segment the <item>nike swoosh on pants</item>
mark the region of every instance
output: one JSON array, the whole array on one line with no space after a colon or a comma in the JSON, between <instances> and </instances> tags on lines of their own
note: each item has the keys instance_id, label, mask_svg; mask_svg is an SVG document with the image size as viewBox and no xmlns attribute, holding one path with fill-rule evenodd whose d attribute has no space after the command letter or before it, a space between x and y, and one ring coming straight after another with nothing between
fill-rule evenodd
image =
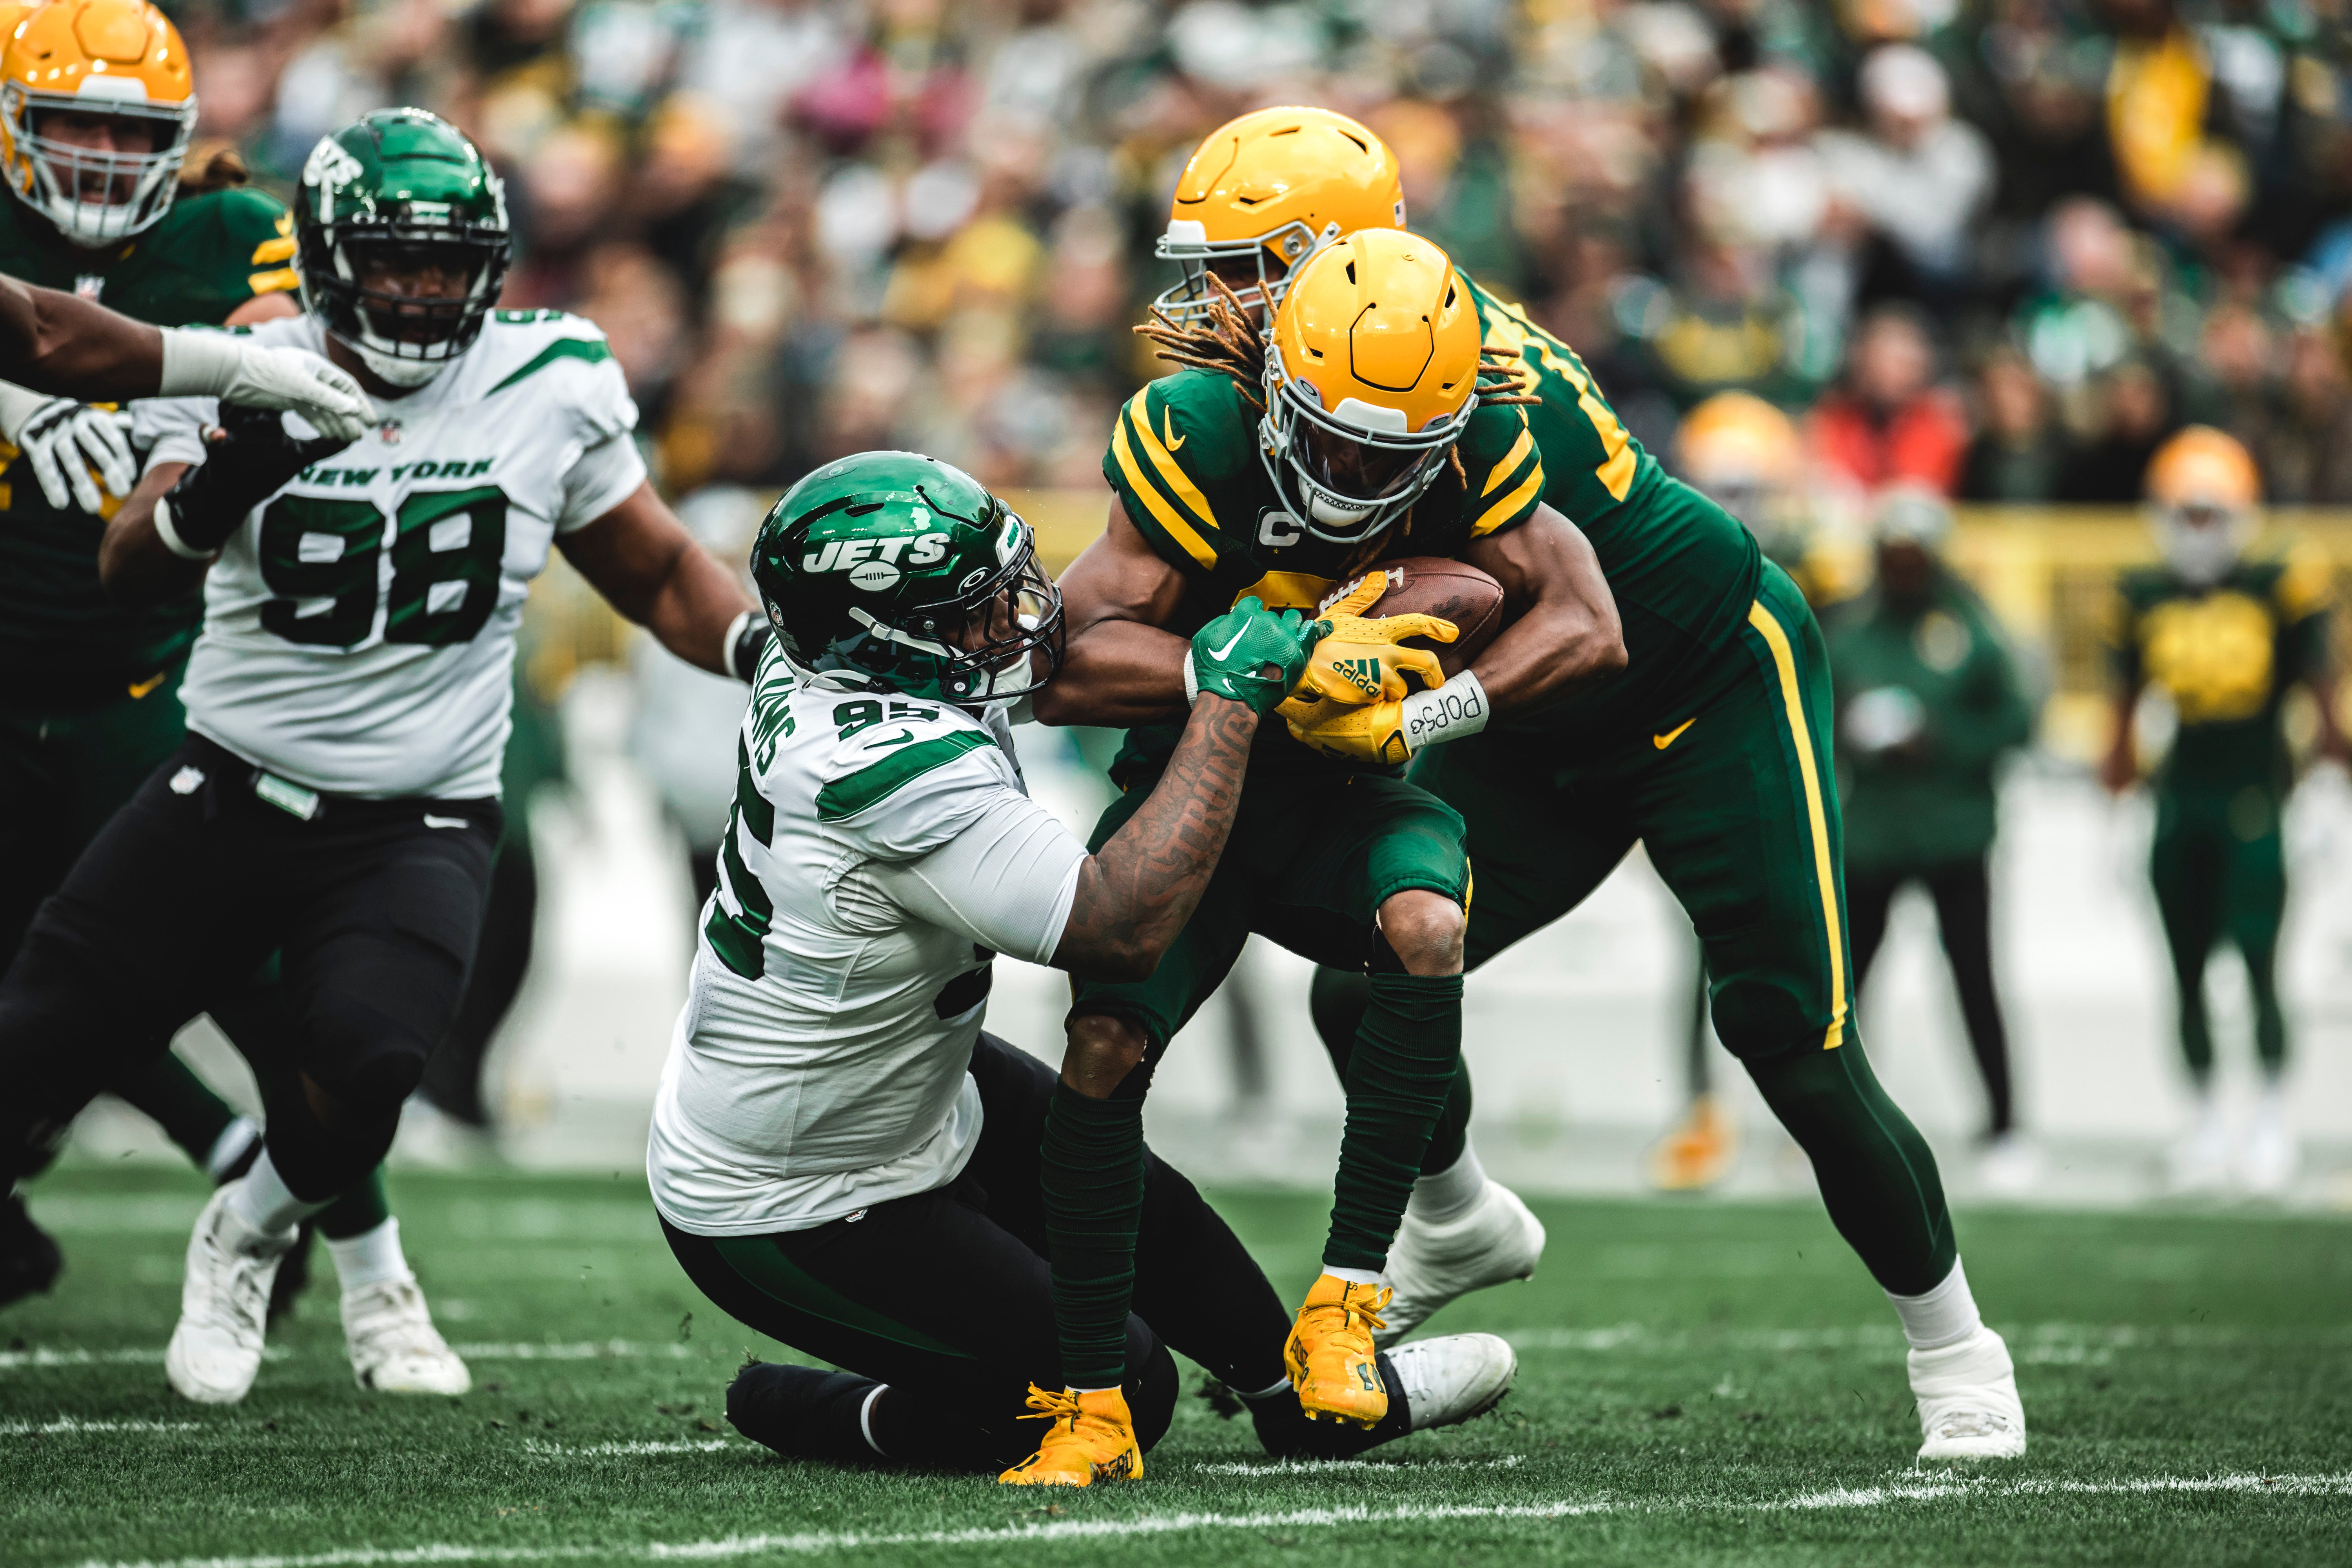
<instances>
[{"instance_id":1,"label":"nike swoosh on pants","mask_svg":"<svg viewBox=\"0 0 2352 1568\"><path fill-rule=\"evenodd\" d=\"M1660 734L1653 734L1654 745L1660 751L1664 751L1696 722L1695 717L1686 721L1670 731Z\"/></svg>"}]
</instances>

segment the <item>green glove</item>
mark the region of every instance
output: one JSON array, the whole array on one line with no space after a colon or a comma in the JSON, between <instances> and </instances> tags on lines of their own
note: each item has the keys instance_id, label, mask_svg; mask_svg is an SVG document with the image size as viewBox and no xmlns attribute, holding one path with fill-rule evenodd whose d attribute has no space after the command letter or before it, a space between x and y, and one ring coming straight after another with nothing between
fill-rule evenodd
<instances>
[{"instance_id":1,"label":"green glove","mask_svg":"<svg viewBox=\"0 0 2352 1568\"><path fill-rule=\"evenodd\" d=\"M1287 698L1303 679L1311 649L1329 630L1328 622L1307 622L1299 611L1269 612L1256 597L1244 597L1194 635L1185 668L1186 694L1191 701L1206 693L1244 703L1262 717Z\"/></svg>"}]
</instances>

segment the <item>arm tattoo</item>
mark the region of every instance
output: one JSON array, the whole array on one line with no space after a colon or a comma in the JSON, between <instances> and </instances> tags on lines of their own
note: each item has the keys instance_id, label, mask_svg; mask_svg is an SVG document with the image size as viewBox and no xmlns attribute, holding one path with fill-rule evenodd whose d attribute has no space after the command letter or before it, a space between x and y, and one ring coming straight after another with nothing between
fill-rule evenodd
<instances>
[{"instance_id":1,"label":"arm tattoo","mask_svg":"<svg viewBox=\"0 0 2352 1568\"><path fill-rule=\"evenodd\" d=\"M1232 828L1258 721L1246 705L1204 695L1194 707L1182 739L1146 803L1081 869L1074 904L1055 957L1055 967L1108 978L1146 978L1193 911L1205 890Z\"/></svg>"}]
</instances>

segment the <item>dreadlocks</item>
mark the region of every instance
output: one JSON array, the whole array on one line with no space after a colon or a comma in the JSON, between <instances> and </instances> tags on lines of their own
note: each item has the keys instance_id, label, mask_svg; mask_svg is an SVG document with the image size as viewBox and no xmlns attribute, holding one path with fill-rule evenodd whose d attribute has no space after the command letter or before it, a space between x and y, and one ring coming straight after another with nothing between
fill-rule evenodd
<instances>
[{"instance_id":1,"label":"dreadlocks","mask_svg":"<svg viewBox=\"0 0 2352 1568\"><path fill-rule=\"evenodd\" d=\"M1181 326L1155 305L1150 310L1151 320L1131 330L1160 345L1156 358L1225 375L1234 382L1246 402L1264 413L1263 392L1265 343L1232 289L1213 271L1206 275L1212 291L1207 301L1204 326Z\"/></svg>"}]
</instances>

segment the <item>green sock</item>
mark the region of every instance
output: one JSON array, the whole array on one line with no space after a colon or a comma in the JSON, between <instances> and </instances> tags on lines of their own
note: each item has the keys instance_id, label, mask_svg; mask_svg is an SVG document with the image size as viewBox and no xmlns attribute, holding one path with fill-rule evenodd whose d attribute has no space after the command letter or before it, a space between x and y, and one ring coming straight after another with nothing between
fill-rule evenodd
<instances>
[{"instance_id":1,"label":"green sock","mask_svg":"<svg viewBox=\"0 0 2352 1568\"><path fill-rule=\"evenodd\" d=\"M157 1122L168 1137L203 1170L215 1143L237 1114L175 1055L169 1050L110 1084L110 1090Z\"/></svg>"},{"instance_id":2,"label":"green sock","mask_svg":"<svg viewBox=\"0 0 2352 1568\"><path fill-rule=\"evenodd\" d=\"M1329 1235L1323 1259L1326 1266L1371 1270L1381 1269L1413 1184L1428 1156L1431 1139L1460 1072L1462 977L1380 973L1370 976L1370 1002L1358 1032L1344 1079L1348 1104Z\"/></svg>"},{"instance_id":3,"label":"green sock","mask_svg":"<svg viewBox=\"0 0 2352 1568\"><path fill-rule=\"evenodd\" d=\"M1810 1158L1826 1206L1835 1226L1885 1289L1900 1296L1918 1295L1935 1288L1950 1273L1957 1253L1953 1227L1932 1153L1917 1131L1880 1086L1851 1027L1843 1045L1832 1051L1804 1047L1767 1061L1748 1063L1749 1072L1776 1116Z\"/></svg>"},{"instance_id":4,"label":"green sock","mask_svg":"<svg viewBox=\"0 0 2352 1568\"><path fill-rule=\"evenodd\" d=\"M1057 1080L1047 1112L1040 1159L1040 1177L1050 1255L1053 1299L1061 1344L1065 1384L1074 1388L1119 1386L1126 1377L1127 1322L1133 1293L1135 1248L1143 1205L1146 1169L1141 1097L1094 1100Z\"/></svg>"},{"instance_id":5,"label":"green sock","mask_svg":"<svg viewBox=\"0 0 2352 1568\"><path fill-rule=\"evenodd\" d=\"M319 1212L314 1222L318 1232L331 1240L345 1240L374 1229L391 1216L384 1168L380 1163L359 1183L341 1193L326 1208Z\"/></svg>"},{"instance_id":6,"label":"green sock","mask_svg":"<svg viewBox=\"0 0 2352 1568\"><path fill-rule=\"evenodd\" d=\"M1359 1030L1370 999L1370 979L1367 973L1317 966L1310 986L1309 1002L1312 1019L1341 1083L1345 1084ZM1451 1169L1458 1163L1466 1145L1467 1131L1473 1110L1473 1085L1466 1059L1459 1063L1444 1108L1431 1135L1420 1174L1431 1176Z\"/></svg>"}]
</instances>

